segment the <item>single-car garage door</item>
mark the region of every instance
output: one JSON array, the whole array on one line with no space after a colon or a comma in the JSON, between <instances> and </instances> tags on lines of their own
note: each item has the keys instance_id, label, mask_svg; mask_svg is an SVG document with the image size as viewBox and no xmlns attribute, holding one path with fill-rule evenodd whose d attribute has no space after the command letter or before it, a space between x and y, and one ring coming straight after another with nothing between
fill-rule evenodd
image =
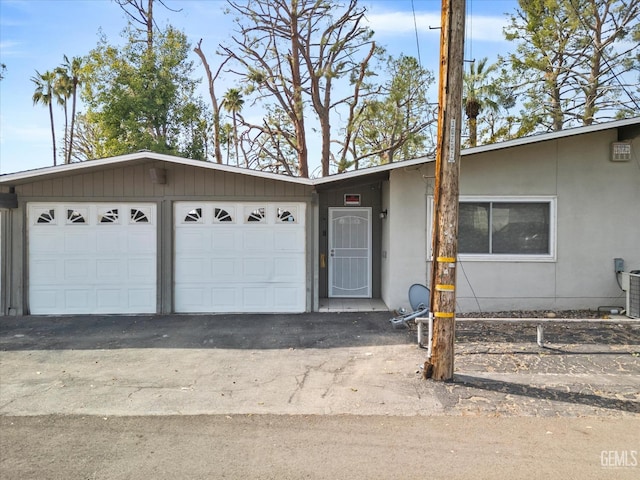
<instances>
[{"instance_id":1,"label":"single-car garage door","mask_svg":"<svg viewBox=\"0 0 640 480\"><path fill-rule=\"evenodd\" d=\"M256 203L176 202L175 210L175 311L183 312L304 312L306 307L305 230L305 203Z\"/></svg>"},{"instance_id":2,"label":"single-car garage door","mask_svg":"<svg viewBox=\"0 0 640 480\"><path fill-rule=\"evenodd\" d=\"M105 204L28 203L28 224L29 306L31 314L141 313L156 313L156 287L157 241L156 208L154 204Z\"/></svg>"}]
</instances>

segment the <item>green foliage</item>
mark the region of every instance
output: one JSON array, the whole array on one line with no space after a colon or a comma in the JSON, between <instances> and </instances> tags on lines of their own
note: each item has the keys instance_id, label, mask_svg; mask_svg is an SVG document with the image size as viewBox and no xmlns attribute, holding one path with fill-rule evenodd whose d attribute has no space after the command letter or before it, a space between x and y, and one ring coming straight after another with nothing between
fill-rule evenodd
<instances>
[{"instance_id":1,"label":"green foliage","mask_svg":"<svg viewBox=\"0 0 640 480\"><path fill-rule=\"evenodd\" d=\"M366 100L363 104L352 126L351 161L344 157L338 167L340 172L354 164L358 167L375 165L413 158L425 154L432 149L428 128L435 120L427 98L428 87L434 83L433 75L421 66L414 57L401 55L397 58L389 57L387 61L387 81L382 87L379 94Z\"/></svg>"},{"instance_id":2,"label":"green foliage","mask_svg":"<svg viewBox=\"0 0 640 480\"><path fill-rule=\"evenodd\" d=\"M640 97L635 86L625 84L625 80L640 64L640 37L639 31L640 0L519 0L519 6L505 32L506 38L516 43L516 51L508 57L505 65L510 67L515 89L520 96L524 110L520 118L520 131L558 130L578 124L588 125L599 119L614 118L624 112L637 111Z\"/></svg>"},{"instance_id":3,"label":"green foliage","mask_svg":"<svg viewBox=\"0 0 640 480\"><path fill-rule=\"evenodd\" d=\"M129 39L123 48L117 48L108 44L104 37L86 59L87 82L83 91L83 99L88 108L86 119L93 124L98 138L93 152L99 157L118 155L145 149L155 152L187 156L204 160L206 147L204 141L206 126L202 122L205 117L205 106L195 95L196 81L192 80L193 66L188 57L190 47L183 33L168 26L166 30L156 33L152 49L135 37L136 31L130 28L125 31Z\"/></svg>"}]
</instances>

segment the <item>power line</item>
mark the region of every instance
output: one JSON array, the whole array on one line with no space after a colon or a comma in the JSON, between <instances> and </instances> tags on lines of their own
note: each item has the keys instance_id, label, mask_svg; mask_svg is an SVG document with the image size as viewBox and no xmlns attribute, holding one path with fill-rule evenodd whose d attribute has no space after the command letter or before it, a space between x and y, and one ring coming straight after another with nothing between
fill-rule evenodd
<instances>
[{"instance_id":1,"label":"power line","mask_svg":"<svg viewBox=\"0 0 640 480\"><path fill-rule=\"evenodd\" d=\"M414 0L411 0L412 12L413 13L414 27L416 41L417 51L418 60L420 67L422 67L419 42L416 15L415 11Z\"/></svg>"}]
</instances>

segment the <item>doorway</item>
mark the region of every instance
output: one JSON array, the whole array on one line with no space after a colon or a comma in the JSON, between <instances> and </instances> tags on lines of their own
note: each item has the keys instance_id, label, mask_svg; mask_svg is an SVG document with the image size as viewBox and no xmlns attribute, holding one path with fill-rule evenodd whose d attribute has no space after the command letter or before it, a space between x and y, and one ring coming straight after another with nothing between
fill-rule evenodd
<instances>
[{"instance_id":1,"label":"doorway","mask_svg":"<svg viewBox=\"0 0 640 480\"><path fill-rule=\"evenodd\" d=\"M371 218L372 211L370 207L337 207L329 209L329 237L328 246L329 250L328 265L328 297L333 298L371 298L372 261L371 254L372 249Z\"/></svg>"}]
</instances>

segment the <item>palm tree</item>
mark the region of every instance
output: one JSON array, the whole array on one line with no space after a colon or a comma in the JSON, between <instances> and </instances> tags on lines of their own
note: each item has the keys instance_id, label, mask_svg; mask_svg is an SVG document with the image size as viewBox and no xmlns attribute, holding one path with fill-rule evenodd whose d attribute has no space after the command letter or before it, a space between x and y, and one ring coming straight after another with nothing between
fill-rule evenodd
<instances>
[{"instance_id":1,"label":"palm tree","mask_svg":"<svg viewBox=\"0 0 640 480\"><path fill-rule=\"evenodd\" d=\"M71 124L68 133L68 141L65 163L71 163L73 144L76 112L77 92L78 85L82 82L80 79L82 67L82 57L73 57L70 62L68 57L64 54L64 62L62 68L64 68L65 76L68 80L72 101ZM65 116L66 114L66 103L65 105Z\"/></svg>"},{"instance_id":2,"label":"palm tree","mask_svg":"<svg viewBox=\"0 0 640 480\"><path fill-rule=\"evenodd\" d=\"M223 98L221 106L230 113L231 113L233 125L233 137L235 149L236 162L239 166L238 132L237 125L237 116L241 111L245 100L242 97L242 93L239 89L233 88L228 89ZM246 166L248 169L248 162L246 159Z\"/></svg>"},{"instance_id":3,"label":"palm tree","mask_svg":"<svg viewBox=\"0 0 640 480\"><path fill-rule=\"evenodd\" d=\"M70 78L63 66L55 68L54 72L55 76L54 85L54 95L60 105L62 105L64 113L64 126L63 147L62 151L63 155L63 163L68 163L68 123L68 100L71 96L72 87Z\"/></svg>"},{"instance_id":4,"label":"palm tree","mask_svg":"<svg viewBox=\"0 0 640 480\"><path fill-rule=\"evenodd\" d=\"M489 75L497 69L497 64L487 65L487 56L478 62L477 69L474 61L471 64L469 73L464 73L464 93L463 106L468 120L469 136L469 145L474 148L477 144L477 120L480 113L484 107L488 107L490 110L497 111L499 107L495 99L497 93L493 84L489 82Z\"/></svg>"},{"instance_id":5,"label":"palm tree","mask_svg":"<svg viewBox=\"0 0 640 480\"><path fill-rule=\"evenodd\" d=\"M53 148L53 165L57 166L55 132L53 112L53 101L56 96L54 85L56 76L54 72L48 71L42 74L40 74L36 69L36 76L32 77L31 81L37 86L32 98L34 105L41 104L48 107L49 111Z\"/></svg>"}]
</instances>

